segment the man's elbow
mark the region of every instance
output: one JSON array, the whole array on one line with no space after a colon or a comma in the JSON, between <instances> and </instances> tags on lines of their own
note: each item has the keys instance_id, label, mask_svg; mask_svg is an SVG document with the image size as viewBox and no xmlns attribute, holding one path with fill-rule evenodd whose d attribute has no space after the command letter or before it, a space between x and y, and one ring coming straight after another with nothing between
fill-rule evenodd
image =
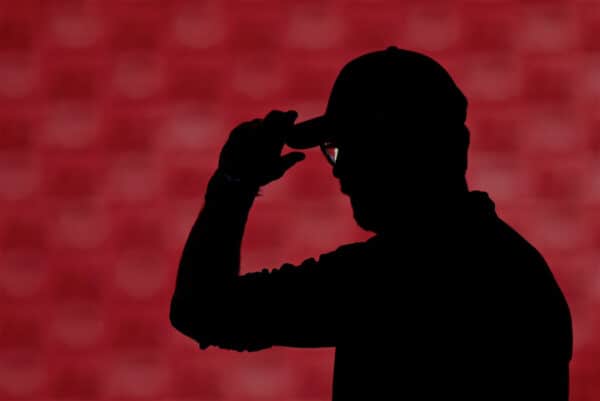
<instances>
[{"instance_id":1,"label":"man's elbow","mask_svg":"<svg viewBox=\"0 0 600 401\"><path fill-rule=\"evenodd\" d=\"M212 326L203 319L203 323L200 328L197 320L199 316L193 316L190 312L189 308L183 307L180 305L172 303L170 308L169 319L172 327L173 327L179 332L197 342L201 349L205 349L212 344L210 338L212 338L211 333L206 329Z\"/></svg>"},{"instance_id":2,"label":"man's elbow","mask_svg":"<svg viewBox=\"0 0 600 401\"><path fill-rule=\"evenodd\" d=\"M197 342L201 342L203 336L198 332L198 328L196 323L191 319L187 313L183 313L176 309L172 308L169 315L169 319L172 326L174 328L179 332L189 338Z\"/></svg>"},{"instance_id":3,"label":"man's elbow","mask_svg":"<svg viewBox=\"0 0 600 401\"><path fill-rule=\"evenodd\" d=\"M191 318L188 306L181 300L174 297L171 302L169 316L170 325L180 332L186 335L190 336L191 334L190 330L191 326Z\"/></svg>"},{"instance_id":4,"label":"man's elbow","mask_svg":"<svg viewBox=\"0 0 600 401\"><path fill-rule=\"evenodd\" d=\"M171 326L180 331L180 329L184 324L184 320L183 316L181 312L181 308L177 306L176 307L172 301L169 314L169 319Z\"/></svg>"},{"instance_id":5,"label":"man's elbow","mask_svg":"<svg viewBox=\"0 0 600 401\"><path fill-rule=\"evenodd\" d=\"M212 336L215 330L224 324L223 317L231 315L226 311L231 311L232 301L231 297L225 297L225 301L223 301L223 296L218 295L225 293L222 286L214 286L210 289L196 290L193 294L178 292L176 291L171 300L169 316L169 320L172 327L183 334L198 341L207 336ZM220 298L220 301L214 302Z\"/></svg>"}]
</instances>

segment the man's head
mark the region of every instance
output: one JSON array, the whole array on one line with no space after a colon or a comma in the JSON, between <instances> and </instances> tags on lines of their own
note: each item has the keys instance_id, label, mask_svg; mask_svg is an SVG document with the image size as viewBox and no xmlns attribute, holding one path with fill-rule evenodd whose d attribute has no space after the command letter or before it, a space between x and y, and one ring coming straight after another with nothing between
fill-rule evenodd
<instances>
[{"instance_id":1,"label":"man's head","mask_svg":"<svg viewBox=\"0 0 600 401\"><path fill-rule=\"evenodd\" d=\"M385 50L365 54L351 61L343 67L333 86L325 114L320 117L298 124L286 143L293 148L305 148L319 145L337 148L333 173L340 181L342 192L350 196L355 218L360 226L368 230L380 232L397 223L397 219L406 219L432 205L431 199L434 194L438 199L466 191L465 178L469 133L465 125L467 100L444 68L432 59L416 52L391 47Z\"/></svg>"}]
</instances>

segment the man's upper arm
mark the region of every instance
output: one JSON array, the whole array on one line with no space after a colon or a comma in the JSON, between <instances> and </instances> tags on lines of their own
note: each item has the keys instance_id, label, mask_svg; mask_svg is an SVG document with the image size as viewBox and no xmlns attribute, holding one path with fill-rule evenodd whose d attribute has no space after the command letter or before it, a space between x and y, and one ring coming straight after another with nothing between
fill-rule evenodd
<instances>
[{"instance_id":1,"label":"man's upper arm","mask_svg":"<svg viewBox=\"0 0 600 401\"><path fill-rule=\"evenodd\" d=\"M298 266L287 263L276 269L250 273L240 276L227 288L214 288L202 291L199 309L193 313L193 327L189 330L202 349L212 345L227 349L255 351L276 345L300 347L314 347L335 346L336 332L338 325L340 299L344 292L339 290L344 281L340 274L348 260L348 251L359 244L351 244L340 247L336 251L321 255L317 262L314 258L306 259Z\"/></svg>"}]
</instances>

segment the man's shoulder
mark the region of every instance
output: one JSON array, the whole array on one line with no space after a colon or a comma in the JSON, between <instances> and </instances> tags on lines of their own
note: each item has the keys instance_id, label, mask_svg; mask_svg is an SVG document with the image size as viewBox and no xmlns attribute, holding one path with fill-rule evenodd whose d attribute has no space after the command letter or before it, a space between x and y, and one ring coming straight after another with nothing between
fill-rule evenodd
<instances>
[{"instance_id":1,"label":"man's shoulder","mask_svg":"<svg viewBox=\"0 0 600 401\"><path fill-rule=\"evenodd\" d=\"M319 256L320 261L324 260L344 258L354 258L369 254L380 246L380 238L377 234L366 240L349 243L340 245L334 250L324 253Z\"/></svg>"},{"instance_id":2,"label":"man's shoulder","mask_svg":"<svg viewBox=\"0 0 600 401\"><path fill-rule=\"evenodd\" d=\"M527 239L526 237L510 224L498 216L494 225L493 238L494 243L505 258L510 258L514 263L518 260L527 259L530 264L541 266L548 267L547 262L540 251L531 240Z\"/></svg>"}]
</instances>

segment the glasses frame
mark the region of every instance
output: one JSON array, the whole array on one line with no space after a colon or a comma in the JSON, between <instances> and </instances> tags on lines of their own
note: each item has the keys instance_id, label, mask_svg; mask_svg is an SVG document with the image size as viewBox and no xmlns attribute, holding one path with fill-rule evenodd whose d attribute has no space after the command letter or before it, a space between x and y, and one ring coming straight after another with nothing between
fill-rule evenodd
<instances>
[{"instance_id":1,"label":"glasses frame","mask_svg":"<svg viewBox=\"0 0 600 401\"><path fill-rule=\"evenodd\" d=\"M326 159L332 166L336 166L337 152L338 154L339 150L337 147L329 145L328 143L322 143L321 145L320 143L320 148ZM328 153L327 149L332 147L335 148L335 155L333 159L329 153Z\"/></svg>"}]
</instances>

